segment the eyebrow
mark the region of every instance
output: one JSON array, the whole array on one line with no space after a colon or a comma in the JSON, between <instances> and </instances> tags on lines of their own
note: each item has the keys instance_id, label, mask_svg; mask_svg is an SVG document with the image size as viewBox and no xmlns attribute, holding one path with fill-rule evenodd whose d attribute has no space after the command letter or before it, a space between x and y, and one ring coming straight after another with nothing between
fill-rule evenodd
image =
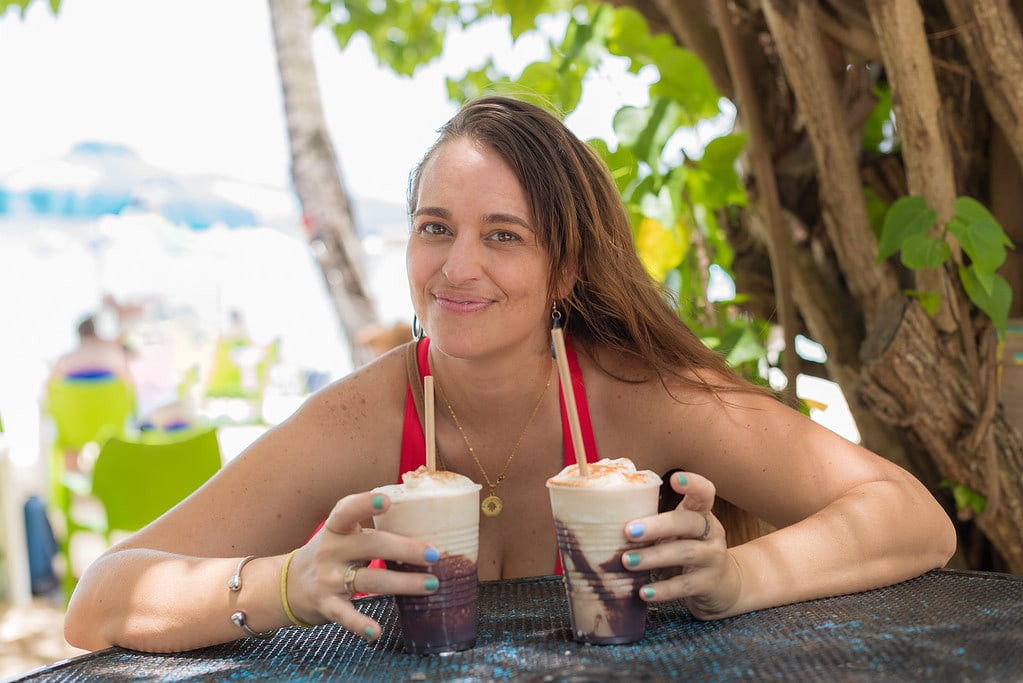
<instances>
[{"instance_id":1,"label":"eyebrow","mask_svg":"<svg viewBox=\"0 0 1023 683\"><path fill-rule=\"evenodd\" d=\"M532 232L533 228L529 222L513 214L503 213L492 213L484 216L484 224L510 224L517 225ZM446 209L439 207L422 207L413 214L414 217L425 216L431 216L448 220L452 218L451 212Z\"/></svg>"}]
</instances>

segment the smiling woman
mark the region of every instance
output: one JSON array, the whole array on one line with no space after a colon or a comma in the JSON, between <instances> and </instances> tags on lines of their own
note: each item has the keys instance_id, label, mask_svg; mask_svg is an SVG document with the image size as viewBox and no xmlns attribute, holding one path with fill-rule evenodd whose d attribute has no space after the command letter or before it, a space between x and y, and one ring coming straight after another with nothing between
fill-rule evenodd
<instances>
[{"instance_id":1,"label":"smiling woman","mask_svg":"<svg viewBox=\"0 0 1023 683\"><path fill-rule=\"evenodd\" d=\"M413 304L429 336L384 354L309 397L293 415L265 433L186 501L103 555L85 572L69 605L66 633L70 642L91 649L114 645L163 652L201 647L287 626L333 622L371 642L381 638L381 624L351 601L356 592L433 597L444 580L438 549L419 539L362 527L363 522L388 510L392 500L375 490L425 466L425 433L433 434L437 465L488 488L478 526L477 576L482 581L553 574L559 570L557 528L545 485L569 463L628 456L634 467L660 477L663 507L650 506L609 534L621 549L600 567L627 576L638 605L683 599L691 616L709 620L813 598L856 592L909 579L946 562L956 545L951 520L920 483L893 463L834 434L737 375L683 324L632 248L631 224L610 172L594 151L544 108L511 97L488 96L469 102L448 122L413 175L408 201L413 229L406 252ZM424 431L418 418L415 395L427 375L447 406ZM566 374L554 373L551 352L555 324L565 337ZM244 587L235 592L227 583L244 566ZM576 399L579 429L566 407L569 394ZM571 432L581 432L585 453L576 453ZM569 383L554 397L554 377ZM748 522L767 522L770 534ZM244 629L231 615L244 614Z\"/></svg>"}]
</instances>

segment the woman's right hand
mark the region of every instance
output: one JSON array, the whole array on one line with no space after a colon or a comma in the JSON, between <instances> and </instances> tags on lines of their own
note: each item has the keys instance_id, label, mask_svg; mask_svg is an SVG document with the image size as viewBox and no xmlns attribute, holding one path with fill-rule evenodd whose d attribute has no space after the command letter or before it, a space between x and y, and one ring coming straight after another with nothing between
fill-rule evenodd
<instances>
[{"instance_id":1,"label":"woman's right hand","mask_svg":"<svg viewBox=\"0 0 1023 683\"><path fill-rule=\"evenodd\" d=\"M353 606L352 598L353 593L369 593L415 595L428 595L438 588L437 578L431 574L402 572L366 567L369 561L377 558L418 565L431 565L440 558L436 549L416 539L363 527L361 521L386 511L391 503L387 495L379 493L365 492L348 496L338 501L323 526L294 556L288 571L287 586L288 603L297 620L312 624L334 622L369 641L375 640L380 634L380 624Z\"/></svg>"}]
</instances>

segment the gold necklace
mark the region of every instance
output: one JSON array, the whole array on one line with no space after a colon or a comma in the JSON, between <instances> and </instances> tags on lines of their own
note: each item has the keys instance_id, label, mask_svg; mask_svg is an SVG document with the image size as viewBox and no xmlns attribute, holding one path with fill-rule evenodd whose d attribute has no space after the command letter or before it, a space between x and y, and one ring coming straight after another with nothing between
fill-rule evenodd
<instances>
[{"instance_id":1,"label":"gold necklace","mask_svg":"<svg viewBox=\"0 0 1023 683\"><path fill-rule=\"evenodd\" d=\"M548 375L547 382L536 403L528 420L520 433L502 470L494 482L491 482L485 470L475 452L452 407L439 383L436 385L471 456L478 467L491 493L481 502L481 512L488 517L496 517L503 511L503 500L495 493L497 488L505 479L507 470L526 432L533 421L552 381L554 364L552 360L552 368Z\"/></svg>"}]
</instances>

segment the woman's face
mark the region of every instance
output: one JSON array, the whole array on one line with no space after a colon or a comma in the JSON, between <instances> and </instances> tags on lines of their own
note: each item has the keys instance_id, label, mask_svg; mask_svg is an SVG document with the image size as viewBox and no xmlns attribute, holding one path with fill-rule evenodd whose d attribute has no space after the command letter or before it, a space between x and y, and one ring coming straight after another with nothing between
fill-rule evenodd
<instances>
[{"instance_id":1,"label":"woman's face","mask_svg":"<svg viewBox=\"0 0 1023 683\"><path fill-rule=\"evenodd\" d=\"M458 357L481 356L535 337L537 344L548 345L547 334L549 324L548 270L546 252L537 242L527 199L511 168L495 153L468 140L460 139L442 144L422 168L407 252L407 264L412 301L423 328L445 353Z\"/></svg>"}]
</instances>

